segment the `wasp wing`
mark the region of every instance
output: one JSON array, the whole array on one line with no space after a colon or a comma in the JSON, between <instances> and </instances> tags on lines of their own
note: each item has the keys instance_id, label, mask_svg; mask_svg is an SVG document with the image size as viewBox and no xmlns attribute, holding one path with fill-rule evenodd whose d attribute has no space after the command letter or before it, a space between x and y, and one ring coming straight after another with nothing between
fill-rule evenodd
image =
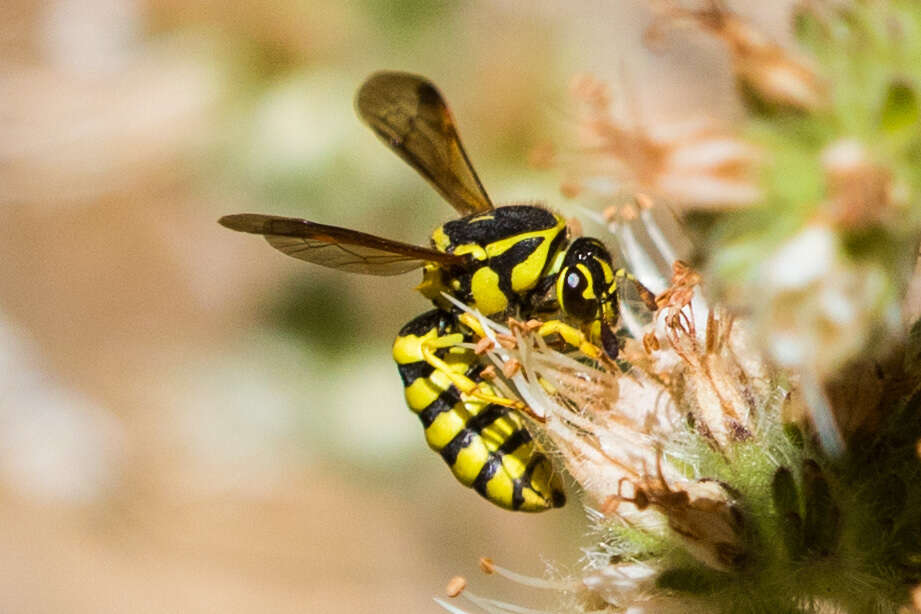
<instances>
[{"instance_id":1,"label":"wasp wing","mask_svg":"<svg viewBox=\"0 0 921 614\"><path fill-rule=\"evenodd\" d=\"M428 80L412 74L397 72L377 72L366 80L356 96L356 107L359 115L390 148L428 180L460 214L465 215L487 211L494 207L472 166L459 138L451 113L437 88Z\"/></svg>"},{"instance_id":2,"label":"wasp wing","mask_svg":"<svg viewBox=\"0 0 921 614\"><path fill-rule=\"evenodd\" d=\"M468 260L463 256L448 254L432 249L399 242L344 228L319 224L302 219L258 214L237 214L221 217L218 223L233 230L262 235L276 249L295 258L327 267L348 272L384 276L401 274L420 267L429 261L448 266L465 264Z\"/></svg>"}]
</instances>

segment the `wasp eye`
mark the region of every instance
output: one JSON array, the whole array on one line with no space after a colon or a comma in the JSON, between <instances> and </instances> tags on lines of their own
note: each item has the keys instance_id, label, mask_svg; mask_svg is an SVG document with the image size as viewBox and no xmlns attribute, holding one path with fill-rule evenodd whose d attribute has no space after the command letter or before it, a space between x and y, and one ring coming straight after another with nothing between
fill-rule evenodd
<instances>
[{"instance_id":1,"label":"wasp eye","mask_svg":"<svg viewBox=\"0 0 921 614\"><path fill-rule=\"evenodd\" d=\"M557 290L559 303L566 314L581 320L589 320L596 316L597 308L597 301L594 297L588 277L576 266L566 268L561 274Z\"/></svg>"}]
</instances>

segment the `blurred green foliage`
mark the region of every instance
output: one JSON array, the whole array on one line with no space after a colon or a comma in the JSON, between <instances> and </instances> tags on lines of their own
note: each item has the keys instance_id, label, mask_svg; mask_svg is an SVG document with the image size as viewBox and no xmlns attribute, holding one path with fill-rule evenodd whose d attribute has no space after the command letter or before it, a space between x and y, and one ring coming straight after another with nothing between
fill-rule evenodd
<instances>
[{"instance_id":1,"label":"blurred green foliage","mask_svg":"<svg viewBox=\"0 0 921 614\"><path fill-rule=\"evenodd\" d=\"M845 257L886 271L894 295L902 290L913 262L912 247L921 229L921 102L921 5L911 0L887 3L861 2L818 12L806 7L796 12L794 30L800 43L812 56L820 83L827 91L826 102L814 110L784 109L765 104L751 93L745 100L751 116L746 134L765 154L761 184L765 195L760 206L724 215L699 214L690 216L690 226L698 231L701 243L707 245L713 273L725 284L757 282L765 257L812 222L837 224ZM866 155L865 165L879 170L880 193L866 193L871 202L859 202L855 187L832 185L828 163L822 158L837 144L854 142ZM844 212L834 210L836 198L855 197L853 208Z\"/></svg>"}]
</instances>

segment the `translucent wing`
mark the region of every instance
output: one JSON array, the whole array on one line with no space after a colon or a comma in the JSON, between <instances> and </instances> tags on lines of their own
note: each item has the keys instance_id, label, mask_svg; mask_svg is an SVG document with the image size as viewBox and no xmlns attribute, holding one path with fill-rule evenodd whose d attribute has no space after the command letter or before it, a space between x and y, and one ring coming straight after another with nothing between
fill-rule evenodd
<instances>
[{"instance_id":1,"label":"translucent wing","mask_svg":"<svg viewBox=\"0 0 921 614\"><path fill-rule=\"evenodd\" d=\"M262 235L275 248L292 257L342 271L382 276L400 274L420 267L429 262L435 262L446 266L466 264L466 257L440 252L432 249L399 242L348 229L314 223L303 219L257 214L236 214L222 217L218 223L233 230Z\"/></svg>"},{"instance_id":2,"label":"translucent wing","mask_svg":"<svg viewBox=\"0 0 921 614\"><path fill-rule=\"evenodd\" d=\"M396 72L380 72L373 74L363 85L356 96L356 107L360 116L390 148L428 180L459 213L465 215L491 210L493 206L470 162L458 136L451 113L436 87L426 79L412 74Z\"/></svg>"}]
</instances>

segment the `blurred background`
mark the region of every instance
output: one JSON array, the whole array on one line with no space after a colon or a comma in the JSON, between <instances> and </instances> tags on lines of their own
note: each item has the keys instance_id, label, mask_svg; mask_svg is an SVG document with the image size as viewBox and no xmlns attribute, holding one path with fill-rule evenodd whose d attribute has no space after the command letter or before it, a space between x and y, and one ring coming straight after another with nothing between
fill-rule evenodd
<instances>
[{"instance_id":1,"label":"blurred background","mask_svg":"<svg viewBox=\"0 0 921 614\"><path fill-rule=\"evenodd\" d=\"M562 571L578 565L585 518L574 492L566 509L535 516L504 513L455 482L441 459L426 448L418 421L405 407L389 344L401 325L428 307L412 290L417 277L367 278L338 274L286 258L258 239L221 229L218 216L246 211L294 215L424 244L431 229L453 215L452 209L355 119L351 99L366 75L381 68L423 73L439 85L453 109L466 147L494 201L543 200L570 216L578 212L559 197L559 175L529 166L529 155L548 143L565 145L574 129L567 89L574 74L588 72L610 83L647 122L678 108L733 116L731 75L716 41L676 37L648 51L642 37L651 16L645 2L576 2L360 0L354 2L202 0L6 0L0 4L0 403L0 610L6 613L107 612L435 612L432 599L456 573L474 578L479 591L539 605L540 597L476 572L481 554L524 573L543 575L550 560ZM768 31L784 33L784 2L744 11Z\"/></svg>"}]
</instances>

